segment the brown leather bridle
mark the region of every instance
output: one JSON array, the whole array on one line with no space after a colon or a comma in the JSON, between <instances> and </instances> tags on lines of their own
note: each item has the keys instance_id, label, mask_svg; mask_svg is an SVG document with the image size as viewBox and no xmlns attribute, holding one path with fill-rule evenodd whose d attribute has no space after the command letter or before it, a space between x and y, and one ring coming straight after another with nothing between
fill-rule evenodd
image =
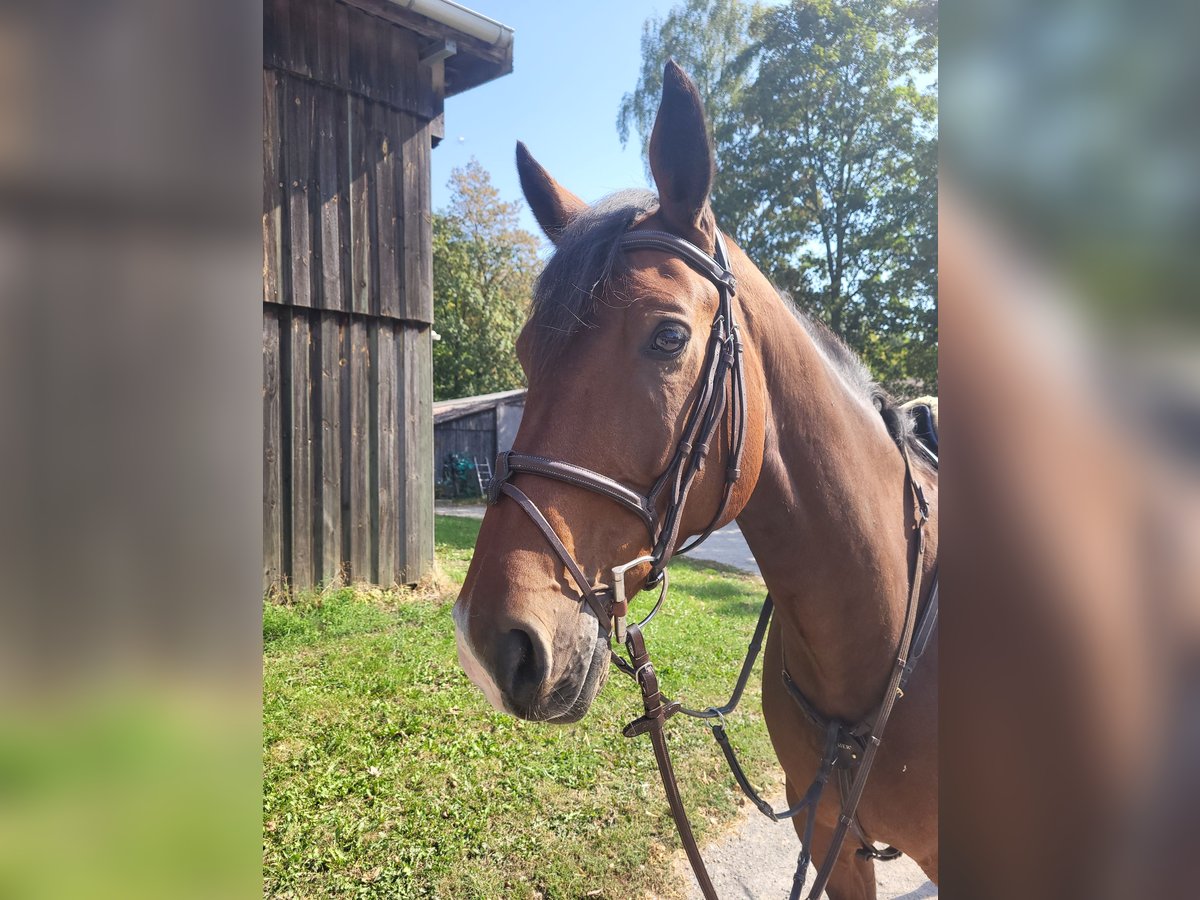
<instances>
[{"instance_id":1,"label":"brown leather bridle","mask_svg":"<svg viewBox=\"0 0 1200 900\"><path fill-rule=\"evenodd\" d=\"M690 551L708 537L725 514L740 467L745 438L746 413L741 342L732 301L736 287L722 236L717 232L714 258L683 238L661 231L627 231L618 241L623 250L657 250L678 256L716 285L720 300L713 320L699 392L691 406L684 429L671 461L646 496L600 473L572 463L516 451L500 452L488 491L488 505L496 504L502 494L511 497L528 515L554 549L604 629L620 643L625 642L628 607L624 582L625 572L638 565L650 563L646 586L661 585L659 602L641 624L645 625L657 610L666 591L665 569L673 555ZM612 568L612 586L591 584L537 506L509 479L519 472L558 480L606 496L639 517L650 534L652 553ZM712 441L723 420L727 404L732 408L724 492L718 509L705 530L685 548L674 550L687 497L709 454ZM665 497L665 507L661 515L657 510Z\"/></svg>"},{"instance_id":2,"label":"brown leather bridle","mask_svg":"<svg viewBox=\"0 0 1200 900\"><path fill-rule=\"evenodd\" d=\"M695 711L663 696L641 631L662 606L669 585L665 568L674 555L690 551L706 539L725 516L740 470L747 420L741 340L732 302L736 287L722 235L716 231L714 257L679 236L657 231L632 231L618 239L623 250L658 250L681 258L715 285L719 295L699 390L670 463L645 496L600 473L575 464L516 451L500 452L488 491L489 506L507 494L525 511L561 560L601 625L617 668L638 682L646 712L623 729L626 737L649 733L672 816L705 899L717 899L678 790L663 725L676 712L708 721L738 784L762 813L776 822L807 813L800 855L790 897L796 900L802 893L809 860L816 807L835 767L856 773L842 778L843 810L809 898L818 898L826 885L848 831L853 830L863 846L860 853L885 860L900 855L894 848L877 851L855 815L886 723L937 623L937 581L935 573L930 598L918 617L928 508L920 485L914 480L907 445L899 440L916 520L917 547L909 578L910 588L903 631L888 689L874 713L855 725L822 716L783 671L784 684L806 717L824 732L824 752L814 780L799 803L776 813L751 786L726 736L723 718L736 708L762 645L774 604L768 594L731 698L725 705ZM510 478L519 473L550 478L603 495L639 517L650 535L652 552L611 568L612 585L592 585L538 507ZM675 551L686 499L709 453L727 406L731 409L724 492L719 507L706 528L689 544ZM628 570L649 562L650 570L643 587L659 586L660 593L649 614L639 624L627 624L628 602L624 581ZM613 636L628 649L628 663L612 647Z\"/></svg>"}]
</instances>

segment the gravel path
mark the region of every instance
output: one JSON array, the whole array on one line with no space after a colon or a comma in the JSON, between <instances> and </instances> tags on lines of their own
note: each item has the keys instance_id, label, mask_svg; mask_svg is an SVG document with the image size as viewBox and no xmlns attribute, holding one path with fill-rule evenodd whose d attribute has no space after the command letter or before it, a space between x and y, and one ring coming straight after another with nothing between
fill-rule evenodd
<instances>
[{"instance_id":1,"label":"gravel path","mask_svg":"<svg viewBox=\"0 0 1200 900\"><path fill-rule=\"evenodd\" d=\"M721 900L757 900L761 898L786 898L791 887L799 844L791 823L772 823L747 802L742 815L726 833L703 847L705 862ZM921 900L938 897L937 889L908 856L889 862L876 862L877 900ZM711 535L691 556L732 566L759 575L758 566L736 524L730 524ZM699 900L701 895L684 853L680 849L673 863L676 876L680 883L689 885L687 897ZM485 507L439 504L437 513L482 519ZM784 806L782 790L771 800L776 808ZM808 885L815 877L815 870L810 866Z\"/></svg>"},{"instance_id":2,"label":"gravel path","mask_svg":"<svg viewBox=\"0 0 1200 900\"><path fill-rule=\"evenodd\" d=\"M486 510L486 506L482 504L474 505L462 504L443 501L435 501L435 514L455 516L478 519L482 519Z\"/></svg>"},{"instance_id":3,"label":"gravel path","mask_svg":"<svg viewBox=\"0 0 1200 900\"><path fill-rule=\"evenodd\" d=\"M773 823L747 803L742 816L726 834L702 847L705 863L721 900L782 900L789 895L800 844L791 823ZM876 862L877 900L914 900L938 897L937 889L910 858L902 857L892 862ZM676 878L688 887L688 900L701 900L702 896L683 852L679 851L673 864ZM782 794L771 799L776 809L785 804ZM810 865L807 884L811 885L815 877L815 869Z\"/></svg>"}]
</instances>

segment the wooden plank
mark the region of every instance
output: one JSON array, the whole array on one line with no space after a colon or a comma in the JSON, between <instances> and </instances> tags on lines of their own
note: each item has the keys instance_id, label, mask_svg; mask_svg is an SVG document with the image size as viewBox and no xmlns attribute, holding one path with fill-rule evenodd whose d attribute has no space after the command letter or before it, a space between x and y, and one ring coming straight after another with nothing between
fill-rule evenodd
<instances>
[{"instance_id":1,"label":"wooden plank","mask_svg":"<svg viewBox=\"0 0 1200 900\"><path fill-rule=\"evenodd\" d=\"M339 353L339 441L341 464L340 486L341 520L341 548L340 555L343 578L348 584L352 579L351 533L352 529L351 500L351 486L353 478L351 445L352 371L352 330L351 317L342 315L339 319L341 331L341 339Z\"/></svg>"},{"instance_id":2,"label":"wooden plank","mask_svg":"<svg viewBox=\"0 0 1200 900\"><path fill-rule=\"evenodd\" d=\"M289 56L286 63L290 70L309 78L313 77L317 43L319 39L316 4L310 0L292 0L289 4Z\"/></svg>"},{"instance_id":3,"label":"wooden plank","mask_svg":"<svg viewBox=\"0 0 1200 900\"><path fill-rule=\"evenodd\" d=\"M342 581L343 546L342 497L341 396L343 357L343 317L335 313L322 313L319 332L320 374L319 394L320 426L319 432L320 532L320 574L323 583L330 584Z\"/></svg>"},{"instance_id":4,"label":"wooden plank","mask_svg":"<svg viewBox=\"0 0 1200 900\"><path fill-rule=\"evenodd\" d=\"M353 294L351 260L350 199L351 191L349 115L349 97L339 93L336 98L336 137L335 148L337 160L336 182L339 199L337 206L337 219L339 265L341 276L341 310L349 313L353 308Z\"/></svg>"},{"instance_id":5,"label":"wooden plank","mask_svg":"<svg viewBox=\"0 0 1200 900\"><path fill-rule=\"evenodd\" d=\"M432 374L432 340L429 327L404 324L402 329L404 368L404 449L401 476L406 489L403 576L405 583L416 583L432 569L434 549L433 475L429 463L433 453Z\"/></svg>"},{"instance_id":6,"label":"wooden plank","mask_svg":"<svg viewBox=\"0 0 1200 900\"><path fill-rule=\"evenodd\" d=\"M404 533L398 501L402 488L400 477L398 452L401 435L399 383L399 343L396 332L399 326L395 322L380 321L376 329L374 346L377 372L376 403L377 420L376 473L377 582L386 587L398 582L397 556L399 535Z\"/></svg>"},{"instance_id":7,"label":"wooden plank","mask_svg":"<svg viewBox=\"0 0 1200 900\"><path fill-rule=\"evenodd\" d=\"M263 0L263 21L262 25L263 31L263 62L264 68L271 67L275 61L275 44L277 40L278 26L276 16L276 0Z\"/></svg>"},{"instance_id":8,"label":"wooden plank","mask_svg":"<svg viewBox=\"0 0 1200 900\"><path fill-rule=\"evenodd\" d=\"M418 56L419 52L417 37L399 28L390 25L387 29L386 40L380 41L380 49L384 56L381 60L382 79L380 86L385 102L401 109L411 109L419 74Z\"/></svg>"},{"instance_id":9,"label":"wooden plank","mask_svg":"<svg viewBox=\"0 0 1200 900\"><path fill-rule=\"evenodd\" d=\"M315 201L319 210L317 219L319 272L316 280L319 292L317 305L326 310L349 310L349 300L346 294L346 274L343 269L343 226L349 214L342 211L347 199L342 186L339 144L344 154L345 101L338 93L328 88L314 87L316 123L314 152L316 159Z\"/></svg>"},{"instance_id":10,"label":"wooden plank","mask_svg":"<svg viewBox=\"0 0 1200 900\"><path fill-rule=\"evenodd\" d=\"M290 572L293 586L308 587L315 583L314 554L314 507L311 356L312 352L310 323L307 315L296 309L291 319L290 352L291 466L290 492L291 520L291 549Z\"/></svg>"},{"instance_id":11,"label":"wooden plank","mask_svg":"<svg viewBox=\"0 0 1200 900\"><path fill-rule=\"evenodd\" d=\"M289 39L290 25L289 0L263 0L264 15L263 32L264 67L286 68L289 54Z\"/></svg>"},{"instance_id":12,"label":"wooden plank","mask_svg":"<svg viewBox=\"0 0 1200 900\"><path fill-rule=\"evenodd\" d=\"M311 147L315 114L313 90L306 82L292 76L284 76L286 105L284 116L287 126L285 150L285 177L288 196L288 233L290 241L291 275L291 295L284 300L296 306L309 307L313 305L312 270L312 224L310 191L312 186Z\"/></svg>"},{"instance_id":13,"label":"wooden plank","mask_svg":"<svg viewBox=\"0 0 1200 900\"><path fill-rule=\"evenodd\" d=\"M279 110L279 77L273 70L263 70L263 301L279 304L283 287L284 250L284 194L281 170L283 149Z\"/></svg>"},{"instance_id":14,"label":"wooden plank","mask_svg":"<svg viewBox=\"0 0 1200 900\"><path fill-rule=\"evenodd\" d=\"M389 28L374 17L366 16L366 27L360 33L362 43L360 48L351 50L361 54L365 63L363 92L370 99L377 102L386 101L386 92L381 88L386 78L386 56L388 45Z\"/></svg>"},{"instance_id":15,"label":"wooden plank","mask_svg":"<svg viewBox=\"0 0 1200 900\"><path fill-rule=\"evenodd\" d=\"M351 297L351 308L355 313L367 314L374 308L373 297L376 288L372 265L374 242L371 180L373 176L372 167L369 163L369 124L367 120L367 102L357 97L349 97L347 101L349 124L350 157L349 174L350 182L349 203Z\"/></svg>"},{"instance_id":16,"label":"wooden plank","mask_svg":"<svg viewBox=\"0 0 1200 900\"><path fill-rule=\"evenodd\" d=\"M418 564L417 579L423 578L432 570L434 562L434 504L432 479L424 462L431 457L433 445L433 360L431 327L411 329L411 356L420 366L413 379L411 388L418 458L412 472L413 484L422 484L421 493L414 498L416 523L413 529Z\"/></svg>"},{"instance_id":17,"label":"wooden plank","mask_svg":"<svg viewBox=\"0 0 1200 900\"><path fill-rule=\"evenodd\" d=\"M427 67L429 71L429 88L430 94L434 99L434 110L436 114L431 118L430 127L431 147L436 148L445 135L444 111L445 79L445 60Z\"/></svg>"},{"instance_id":18,"label":"wooden plank","mask_svg":"<svg viewBox=\"0 0 1200 900\"><path fill-rule=\"evenodd\" d=\"M433 85L433 65L420 63L421 48L427 41L402 28L393 28L391 32L390 65L393 79L388 85L388 101L398 109L425 119L433 118L440 110L435 107Z\"/></svg>"},{"instance_id":19,"label":"wooden plank","mask_svg":"<svg viewBox=\"0 0 1200 900\"><path fill-rule=\"evenodd\" d=\"M381 29L378 22L359 10L353 8L349 12L348 23L349 27L348 44L350 56L349 65L349 89L365 96L371 96L375 75L374 71L376 36Z\"/></svg>"},{"instance_id":20,"label":"wooden plank","mask_svg":"<svg viewBox=\"0 0 1200 900\"><path fill-rule=\"evenodd\" d=\"M413 175L418 181L420 226L416 233L420 244L418 250L418 270L414 278L420 285L418 297L419 309L415 304L411 309L411 317L415 320L433 324L433 269L431 176L432 130L429 122L420 122L420 129L413 137L415 151L418 158ZM429 398L432 403L432 368L428 373ZM432 354L432 345L428 344L428 349ZM432 366L432 355L428 360Z\"/></svg>"},{"instance_id":21,"label":"wooden plank","mask_svg":"<svg viewBox=\"0 0 1200 900\"><path fill-rule=\"evenodd\" d=\"M333 85L334 58L333 27L334 8L339 5L331 0L305 0L312 4L312 19L315 31L315 41L310 61L311 77L324 85Z\"/></svg>"},{"instance_id":22,"label":"wooden plank","mask_svg":"<svg viewBox=\"0 0 1200 900\"><path fill-rule=\"evenodd\" d=\"M398 27L364 11L333 0L264 0L264 65L388 105L427 120L441 114L444 89L435 85L433 67L419 64L420 47L426 39L403 27ZM458 37L460 49L465 49L462 36Z\"/></svg>"},{"instance_id":23,"label":"wooden plank","mask_svg":"<svg viewBox=\"0 0 1200 900\"><path fill-rule=\"evenodd\" d=\"M331 77L332 84L347 89L350 84L350 19L351 11L344 3L333 3L329 38L332 62Z\"/></svg>"},{"instance_id":24,"label":"wooden plank","mask_svg":"<svg viewBox=\"0 0 1200 900\"><path fill-rule=\"evenodd\" d=\"M398 374L400 381L399 412L401 432L397 445L397 465L401 487L398 509L397 581L405 585L416 582L410 575L412 564L410 545L412 524L410 520L415 489L411 471L411 454L416 452L412 433L410 384L413 365L407 324L397 322L398 355L399 359Z\"/></svg>"},{"instance_id":25,"label":"wooden plank","mask_svg":"<svg viewBox=\"0 0 1200 900\"><path fill-rule=\"evenodd\" d=\"M431 148L429 123L409 118L410 130L403 145L403 304L400 314L407 319L424 323L433 323L432 272Z\"/></svg>"},{"instance_id":26,"label":"wooden plank","mask_svg":"<svg viewBox=\"0 0 1200 900\"><path fill-rule=\"evenodd\" d=\"M348 518L351 576L355 580L371 581L373 577L371 562L372 538L370 503L370 458L369 447L371 435L369 407L371 368L367 322L363 318L353 317L350 322L349 357L349 414L346 424L348 439L345 445L348 456L349 481L348 486L349 503Z\"/></svg>"},{"instance_id":27,"label":"wooden plank","mask_svg":"<svg viewBox=\"0 0 1200 900\"><path fill-rule=\"evenodd\" d=\"M440 117L443 113L445 92L444 61L436 66L419 63L420 43L413 38L411 42L413 46L415 65L413 71L413 77L406 88L408 96L405 108L414 110L418 118L427 121Z\"/></svg>"},{"instance_id":28,"label":"wooden plank","mask_svg":"<svg viewBox=\"0 0 1200 900\"><path fill-rule=\"evenodd\" d=\"M403 212L401 159L403 138L403 115L380 104L369 104L372 127L372 145L369 151L375 154L373 184L375 199L376 270L378 274L378 315L399 318L401 307L401 285L400 260L403 253Z\"/></svg>"},{"instance_id":29,"label":"wooden plank","mask_svg":"<svg viewBox=\"0 0 1200 900\"><path fill-rule=\"evenodd\" d=\"M284 578L283 518L282 513L283 485L281 459L283 427L280 388L282 372L280 354L280 308L266 307L263 311L263 586L264 592L280 584Z\"/></svg>"}]
</instances>

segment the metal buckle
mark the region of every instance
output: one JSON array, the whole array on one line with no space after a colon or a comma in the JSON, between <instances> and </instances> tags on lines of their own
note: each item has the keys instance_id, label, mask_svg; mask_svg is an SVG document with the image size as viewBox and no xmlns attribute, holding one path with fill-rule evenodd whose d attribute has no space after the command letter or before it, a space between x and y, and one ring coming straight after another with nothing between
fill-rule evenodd
<instances>
[{"instance_id":1,"label":"metal buckle","mask_svg":"<svg viewBox=\"0 0 1200 900\"><path fill-rule=\"evenodd\" d=\"M651 555L646 555L634 559L624 564L613 567L611 571L613 580L612 588L614 597L613 608L614 629L618 643L624 643L626 637L628 602L625 591L624 576L628 570L638 565L653 562L655 557Z\"/></svg>"}]
</instances>

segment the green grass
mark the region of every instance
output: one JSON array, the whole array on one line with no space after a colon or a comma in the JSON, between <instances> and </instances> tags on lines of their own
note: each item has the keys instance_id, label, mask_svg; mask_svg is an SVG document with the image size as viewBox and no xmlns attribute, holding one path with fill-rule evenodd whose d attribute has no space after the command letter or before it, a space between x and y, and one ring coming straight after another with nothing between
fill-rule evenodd
<instances>
[{"instance_id":1,"label":"green grass","mask_svg":"<svg viewBox=\"0 0 1200 900\"><path fill-rule=\"evenodd\" d=\"M480 523L468 519L437 517L437 554L442 570L456 585L442 598L340 589L264 610L264 894L272 897L533 898L676 896L680 891L667 863L678 846L647 738L624 739L619 729L641 711L634 684L615 671L585 721L572 726L537 725L495 713L462 673L455 652L451 605L465 572ZM719 567L680 560L672 565L673 591L647 633L665 691L694 705L725 702L762 601L761 581ZM739 794L706 727L678 715L668 725L678 774L694 825L702 838L737 815ZM776 768L762 720L757 675L732 723L733 738L755 783L774 779Z\"/></svg>"}]
</instances>

